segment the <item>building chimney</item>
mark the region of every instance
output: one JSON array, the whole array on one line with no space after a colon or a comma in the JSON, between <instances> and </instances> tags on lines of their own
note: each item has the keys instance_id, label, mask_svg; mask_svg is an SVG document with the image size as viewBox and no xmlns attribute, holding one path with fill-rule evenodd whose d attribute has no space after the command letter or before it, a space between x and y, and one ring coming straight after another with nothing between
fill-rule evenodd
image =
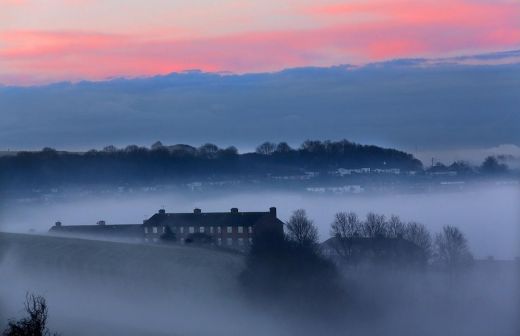
<instances>
[{"instance_id":1,"label":"building chimney","mask_svg":"<svg viewBox=\"0 0 520 336\"><path fill-rule=\"evenodd\" d=\"M273 215L275 218L277 215L277 211L276 207L270 207L269 211L271 215Z\"/></svg>"},{"instance_id":2,"label":"building chimney","mask_svg":"<svg viewBox=\"0 0 520 336\"><path fill-rule=\"evenodd\" d=\"M238 211L239 213L238 208L231 208L231 213L238 213Z\"/></svg>"},{"instance_id":3,"label":"building chimney","mask_svg":"<svg viewBox=\"0 0 520 336\"><path fill-rule=\"evenodd\" d=\"M157 212L160 214L165 214L165 209L161 209Z\"/></svg>"},{"instance_id":4,"label":"building chimney","mask_svg":"<svg viewBox=\"0 0 520 336\"><path fill-rule=\"evenodd\" d=\"M55 224L56 227L61 227L62 226L62 222L60 221L56 221Z\"/></svg>"},{"instance_id":5,"label":"building chimney","mask_svg":"<svg viewBox=\"0 0 520 336\"><path fill-rule=\"evenodd\" d=\"M194 214L201 214L201 212L202 212L200 208L195 208L193 211Z\"/></svg>"}]
</instances>

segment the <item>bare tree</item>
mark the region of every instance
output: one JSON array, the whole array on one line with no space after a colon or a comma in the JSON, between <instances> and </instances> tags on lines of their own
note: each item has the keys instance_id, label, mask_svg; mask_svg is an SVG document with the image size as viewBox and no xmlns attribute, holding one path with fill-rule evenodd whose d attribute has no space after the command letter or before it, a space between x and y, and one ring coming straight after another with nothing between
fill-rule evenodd
<instances>
[{"instance_id":1,"label":"bare tree","mask_svg":"<svg viewBox=\"0 0 520 336\"><path fill-rule=\"evenodd\" d=\"M280 142L276 147L276 152L281 153L287 153L292 151L293 149L285 142Z\"/></svg>"},{"instance_id":2,"label":"bare tree","mask_svg":"<svg viewBox=\"0 0 520 336\"><path fill-rule=\"evenodd\" d=\"M219 148L217 145L210 143L206 143L198 148L198 154L205 158L215 158L219 150Z\"/></svg>"},{"instance_id":3,"label":"bare tree","mask_svg":"<svg viewBox=\"0 0 520 336\"><path fill-rule=\"evenodd\" d=\"M332 243L332 247L338 255L348 260L353 255L353 245L352 238L361 234L362 228L362 224L355 212L340 212L335 215L335 219L331 225L331 235L335 238Z\"/></svg>"},{"instance_id":4,"label":"bare tree","mask_svg":"<svg viewBox=\"0 0 520 336\"><path fill-rule=\"evenodd\" d=\"M405 225L404 231L403 238L415 244L423 250L425 257L429 260L431 256L432 252L432 240L431 235L427 229L424 225L416 222L410 222Z\"/></svg>"},{"instance_id":5,"label":"bare tree","mask_svg":"<svg viewBox=\"0 0 520 336\"><path fill-rule=\"evenodd\" d=\"M25 311L29 316L17 321L9 321L7 329L3 333L4 336L47 336L51 334L47 327L46 327L48 315L48 307L44 297L31 294L26 294Z\"/></svg>"},{"instance_id":6,"label":"bare tree","mask_svg":"<svg viewBox=\"0 0 520 336\"><path fill-rule=\"evenodd\" d=\"M387 226L387 236L390 238L395 238L404 237L405 230L405 226L403 222L401 220L399 216L393 215L392 215L388 221Z\"/></svg>"},{"instance_id":7,"label":"bare tree","mask_svg":"<svg viewBox=\"0 0 520 336\"><path fill-rule=\"evenodd\" d=\"M293 241L302 246L317 245L318 241L318 229L314 226L313 221L308 218L305 209L299 209L294 211L288 222L286 223L287 231L288 238Z\"/></svg>"},{"instance_id":8,"label":"bare tree","mask_svg":"<svg viewBox=\"0 0 520 336\"><path fill-rule=\"evenodd\" d=\"M277 146L273 143L269 142L264 142L263 144L259 145L256 149L256 153L264 155L270 155L275 151L276 147Z\"/></svg>"},{"instance_id":9,"label":"bare tree","mask_svg":"<svg viewBox=\"0 0 520 336\"><path fill-rule=\"evenodd\" d=\"M350 238L361 234L362 226L361 222L358 217L356 213L352 212L340 212L336 213L334 221L331 225L331 235L335 237L342 238Z\"/></svg>"},{"instance_id":10,"label":"bare tree","mask_svg":"<svg viewBox=\"0 0 520 336\"><path fill-rule=\"evenodd\" d=\"M434 254L435 260L439 265L444 266L451 270L468 265L472 262L473 258L467 245L467 241L463 233L457 228L453 226L444 226L442 232L436 235L434 246Z\"/></svg>"},{"instance_id":11,"label":"bare tree","mask_svg":"<svg viewBox=\"0 0 520 336\"><path fill-rule=\"evenodd\" d=\"M387 226L386 219L384 215L379 215L371 212L367 214L365 222L363 222L363 235L368 238L373 238L382 236L385 237L387 233Z\"/></svg>"}]
</instances>

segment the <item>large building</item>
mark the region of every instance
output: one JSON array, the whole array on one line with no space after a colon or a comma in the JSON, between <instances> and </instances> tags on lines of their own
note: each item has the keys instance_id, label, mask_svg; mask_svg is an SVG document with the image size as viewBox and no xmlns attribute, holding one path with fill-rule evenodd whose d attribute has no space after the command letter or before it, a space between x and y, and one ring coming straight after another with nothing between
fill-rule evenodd
<instances>
[{"instance_id":1,"label":"large building","mask_svg":"<svg viewBox=\"0 0 520 336\"><path fill-rule=\"evenodd\" d=\"M163 208L141 224L107 225L103 220L94 225L76 225L66 226L58 221L49 231L54 234L63 234L78 237L85 237L115 240L137 240L152 243L160 242L169 239L182 243L205 243L233 249L246 250L251 245L256 234L264 232L276 235L283 235L283 222L277 218L276 208L272 207L266 212L240 212L237 208L233 208L228 212L204 212L198 208L189 213L167 213Z\"/></svg>"}]
</instances>

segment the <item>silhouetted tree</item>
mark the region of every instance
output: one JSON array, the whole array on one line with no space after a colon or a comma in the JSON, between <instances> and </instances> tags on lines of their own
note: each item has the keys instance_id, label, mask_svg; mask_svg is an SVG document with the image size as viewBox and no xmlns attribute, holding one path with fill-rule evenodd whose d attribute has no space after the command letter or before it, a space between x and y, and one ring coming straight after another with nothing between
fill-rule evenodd
<instances>
[{"instance_id":1,"label":"silhouetted tree","mask_svg":"<svg viewBox=\"0 0 520 336\"><path fill-rule=\"evenodd\" d=\"M234 146L230 146L222 150L220 155L221 157L226 159L239 156L238 155L238 149Z\"/></svg>"},{"instance_id":2,"label":"silhouetted tree","mask_svg":"<svg viewBox=\"0 0 520 336\"><path fill-rule=\"evenodd\" d=\"M387 226L387 232L386 234L388 238L403 238L405 233L405 226L403 222L401 220L399 216L393 215L392 215L388 221Z\"/></svg>"},{"instance_id":3,"label":"silhouetted tree","mask_svg":"<svg viewBox=\"0 0 520 336\"><path fill-rule=\"evenodd\" d=\"M26 294L25 311L28 316L17 321L9 321L7 329L3 333L4 336L47 336L51 334L47 327L48 311L48 307L44 297L31 294Z\"/></svg>"},{"instance_id":4,"label":"silhouetted tree","mask_svg":"<svg viewBox=\"0 0 520 336\"><path fill-rule=\"evenodd\" d=\"M207 143L198 148L198 151L201 156L207 158L214 158L219 150L218 146L215 145L210 143Z\"/></svg>"},{"instance_id":5,"label":"silhouetted tree","mask_svg":"<svg viewBox=\"0 0 520 336\"><path fill-rule=\"evenodd\" d=\"M353 243L351 238L361 236L362 224L355 212L340 212L335 215L335 219L331 225L331 234L335 239L333 242L332 246L338 255L348 261L353 256Z\"/></svg>"},{"instance_id":6,"label":"silhouetted tree","mask_svg":"<svg viewBox=\"0 0 520 336\"><path fill-rule=\"evenodd\" d=\"M279 153L288 153L292 151L293 149L285 142L280 142L276 147L276 152Z\"/></svg>"},{"instance_id":7,"label":"silhouetted tree","mask_svg":"<svg viewBox=\"0 0 520 336\"><path fill-rule=\"evenodd\" d=\"M299 209L294 211L288 222L286 223L287 233L289 240L294 242L299 245L304 246L316 246L318 243L318 229L314 226L313 221L308 218L305 209Z\"/></svg>"},{"instance_id":8,"label":"silhouetted tree","mask_svg":"<svg viewBox=\"0 0 520 336\"><path fill-rule=\"evenodd\" d=\"M306 216L305 211L300 209L293 214L290 234L285 236L262 231L255 233L252 246L246 260L246 269L240 274L240 279L246 294L252 298L255 304L264 304L284 310L288 307L293 313L306 312L332 314L337 311L337 305L344 303L344 293L340 280L340 276L334 264L322 256L319 251L312 245L317 241L317 232L310 219ZM313 244L309 244L311 240Z\"/></svg>"},{"instance_id":9,"label":"silhouetted tree","mask_svg":"<svg viewBox=\"0 0 520 336\"><path fill-rule=\"evenodd\" d=\"M346 238L350 238L356 236L360 236L362 232L362 224L358 217L356 213L352 212L340 212L335 214L335 218L331 226L331 234L333 237Z\"/></svg>"},{"instance_id":10,"label":"silhouetted tree","mask_svg":"<svg viewBox=\"0 0 520 336\"><path fill-rule=\"evenodd\" d=\"M126 147L125 147L124 151L128 153L137 152L139 149L140 148L136 145L130 145Z\"/></svg>"},{"instance_id":11,"label":"silhouetted tree","mask_svg":"<svg viewBox=\"0 0 520 336\"><path fill-rule=\"evenodd\" d=\"M109 153L113 153L117 152L117 148L116 147L112 145L108 145L103 148L103 151Z\"/></svg>"},{"instance_id":12,"label":"silhouetted tree","mask_svg":"<svg viewBox=\"0 0 520 336\"><path fill-rule=\"evenodd\" d=\"M385 237L387 233L386 220L385 216L377 214L371 212L367 214L367 215L362 227L363 235L368 238Z\"/></svg>"},{"instance_id":13,"label":"silhouetted tree","mask_svg":"<svg viewBox=\"0 0 520 336\"><path fill-rule=\"evenodd\" d=\"M264 155L271 155L275 150L276 146L274 143L268 142L264 142L256 148L256 153Z\"/></svg>"},{"instance_id":14,"label":"silhouetted tree","mask_svg":"<svg viewBox=\"0 0 520 336\"><path fill-rule=\"evenodd\" d=\"M434 245L434 260L437 264L450 270L452 270L470 265L473 259L471 254L467 245L467 241L463 233L457 228L453 226L444 226L441 233L436 235Z\"/></svg>"},{"instance_id":15,"label":"silhouetted tree","mask_svg":"<svg viewBox=\"0 0 520 336\"><path fill-rule=\"evenodd\" d=\"M424 225L416 222L408 222L404 228L403 238L415 244L421 248L425 254L426 260L430 259L432 252L432 240L431 235Z\"/></svg>"}]
</instances>

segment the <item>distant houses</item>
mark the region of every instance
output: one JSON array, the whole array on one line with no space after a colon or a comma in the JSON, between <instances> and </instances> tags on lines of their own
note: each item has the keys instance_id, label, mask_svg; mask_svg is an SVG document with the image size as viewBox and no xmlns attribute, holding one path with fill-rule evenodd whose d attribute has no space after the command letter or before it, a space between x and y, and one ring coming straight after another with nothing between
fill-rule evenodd
<instances>
[{"instance_id":1,"label":"distant houses","mask_svg":"<svg viewBox=\"0 0 520 336\"><path fill-rule=\"evenodd\" d=\"M169 242L174 241L183 244L206 244L238 250L247 250L251 245L256 234L267 232L274 235L283 235L283 222L277 218L276 208L272 207L266 212L240 212L237 208L233 208L228 212L210 212L206 213L197 208L190 213L167 213L163 208L141 224L119 224L107 225L104 221L100 221L95 225L77 225L65 226L59 221L49 231L53 234L116 240L131 240L149 243Z\"/></svg>"}]
</instances>

